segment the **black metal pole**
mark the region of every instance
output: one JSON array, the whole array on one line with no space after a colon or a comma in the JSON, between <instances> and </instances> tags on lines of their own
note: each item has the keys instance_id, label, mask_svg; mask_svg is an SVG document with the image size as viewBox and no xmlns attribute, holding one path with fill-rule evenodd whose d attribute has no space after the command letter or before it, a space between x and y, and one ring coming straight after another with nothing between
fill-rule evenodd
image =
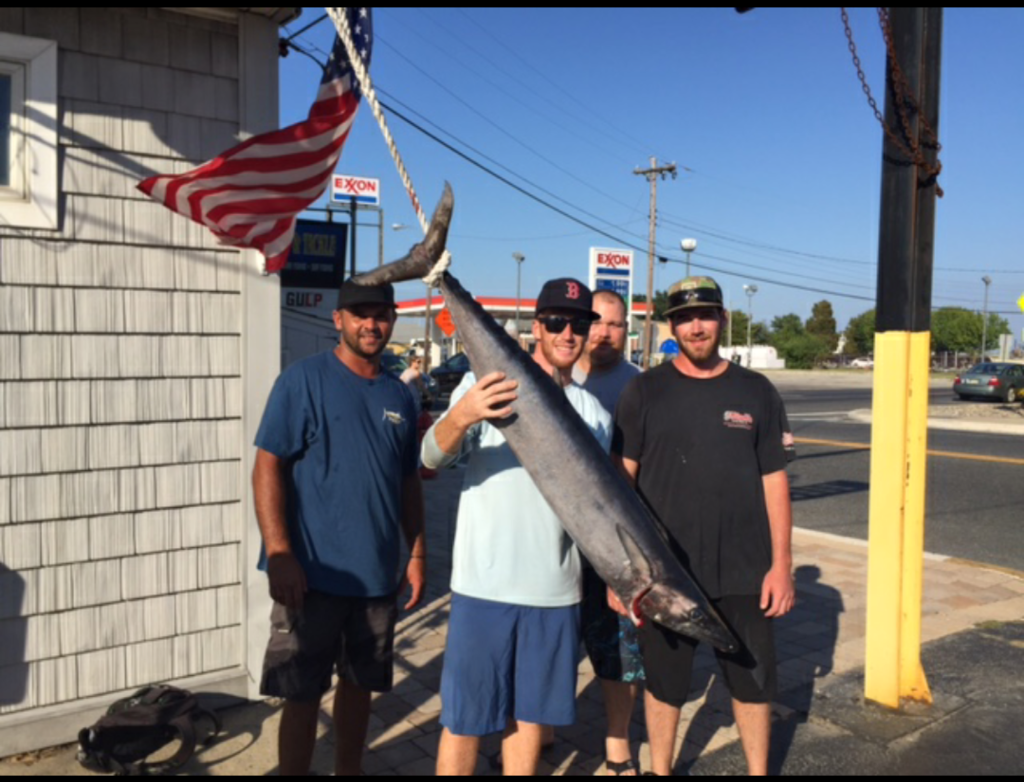
<instances>
[{"instance_id":1,"label":"black metal pole","mask_svg":"<svg viewBox=\"0 0 1024 782\"><path fill-rule=\"evenodd\" d=\"M890 61L887 66L885 120L890 130L903 143L899 146L888 134L884 134L877 299L876 332L912 331L914 303L917 299L915 285L918 169L905 150L915 146L918 135L918 118L909 106L903 105L902 110L909 120L910 136L906 133L900 119L901 108L895 91L893 66ZM922 47L920 8L891 8L891 33L894 47L911 95L917 96L920 82Z\"/></svg>"},{"instance_id":2,"label":"black metal pole","mask_svg":"<svg viewBox=\"0 0 1024 782\"><path fill-rule=\"evenodd\" d=\"M350 234L351 232L350 243L351 254L350 263L350 276L355 276L356 272L356 233L357 207L355 198L350 198Z\"/></svg>"}]
</instances>

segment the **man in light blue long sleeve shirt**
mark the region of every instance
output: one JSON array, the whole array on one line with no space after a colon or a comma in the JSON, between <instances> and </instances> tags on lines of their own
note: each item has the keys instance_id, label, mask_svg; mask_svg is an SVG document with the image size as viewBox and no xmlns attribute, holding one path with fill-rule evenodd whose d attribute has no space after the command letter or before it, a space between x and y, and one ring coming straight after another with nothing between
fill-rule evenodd
<instances>
[{"instance_id":1,"label":"man in light blue long sleeve shirt","mask_svg":"<svg viewBox=\"0 0 1024 782\"><path fill-rule=\"evenodd\" d=\"M469 374L453 394L449 412L427 433L422 452L424 465L437 468L453 462L467 448L473 452L464 482L453 559L453 599L441 692L443 733L438 758L438 774L471 775L476 765L480 736L504 730L502 753L506 773L530 775L537 770L544 725L569 725L574 721L581 579L579 554L554 514L491 420L507 417L514 411L515 383L496 372L479 380ZM563 387L573 406L606 449L610 446L611 420L597 399L572 382L571 371L582 350L593 314L590 291L576 280L554 280L543 286L532 331L538 343L533 359Z\"/></svg>"}]
</instances>

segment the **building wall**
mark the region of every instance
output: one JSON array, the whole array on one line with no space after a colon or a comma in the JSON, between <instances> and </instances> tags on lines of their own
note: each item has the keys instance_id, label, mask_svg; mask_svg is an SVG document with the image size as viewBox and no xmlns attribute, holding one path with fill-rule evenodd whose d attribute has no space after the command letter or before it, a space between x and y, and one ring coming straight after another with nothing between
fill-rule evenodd
<instances>
[{"instance_id":1,"label":"building wall","mask_svg":"<svg viewBox=\"0 0 1024 782\"><path fill-rule=\"evenodd\" d=\"M218 248L206 230L152 202L134 188L139 180L156 173L180 173L237 143L241 133L276 117L276 25L265 19L245 18L240 26L154 9L27 9L0 12L0 31L58 41L61 228L56 232L0 227L0 752L13 746L3 740L5 728L151 682L206 676L211 681L245 674L247 634L248 508L244 479L254 416L278 367L253 369L253 339L242 326L253 318L246 291L257 287L256 300L276 299L266 282L249 280L252 255ZM274 87L255 89L242 79L246 61L268 61ZM260 375L256 396L246 387L247 371Z\"/></svg>"}]
</instances>

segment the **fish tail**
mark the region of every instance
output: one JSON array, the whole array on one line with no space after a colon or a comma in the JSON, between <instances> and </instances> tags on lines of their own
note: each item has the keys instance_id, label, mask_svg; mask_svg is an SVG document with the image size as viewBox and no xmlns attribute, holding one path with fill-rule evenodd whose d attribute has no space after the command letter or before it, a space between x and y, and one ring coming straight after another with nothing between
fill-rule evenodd
<instances>
[{"instance_id":1,"label":"fish tail","mask_svg":"<svg viewBox=\"0 0 1024 782\"><path fill-rule=\"evenodd\" d=\"M351 281L361 285L372 286L398 282L425 277L434 267L440 259L445 249L447 237L453 211L454 199L450 185L446 182L442 196L436 208L424 240L413 246L406 256L372 271L354 276Z\"/></svg>"}]
</instances>

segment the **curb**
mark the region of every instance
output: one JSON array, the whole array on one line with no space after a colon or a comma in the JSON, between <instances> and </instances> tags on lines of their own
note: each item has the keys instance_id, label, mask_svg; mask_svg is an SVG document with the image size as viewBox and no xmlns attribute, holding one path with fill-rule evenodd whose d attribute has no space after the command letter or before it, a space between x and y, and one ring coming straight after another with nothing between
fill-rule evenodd
<instances>
[{"instance_id":1,"label":"curb","mask_svg":"<svg viewBox=\"0 0 1024 782\"><path fill-rule=\"evenodd\" d=\"M930 417L928 423L929 429L1015 436L1024 436L1024 423L985 421L964 421ZM868 409L851 411L848 415L849 420L857 423L872 424L872 411Z\"/></svg>"},{"instance_id":2,"label":"curb","mask_svg":"<svg viewBox=\"0 0 1024 782\"><path fill-rule=\"evenodd\" d=\"M869 541L858 538L844 536L808 528L793 526L794 536L798 533L803 536L820 539L824 541L864 549L866 556L869 545ZM940 563L954 562L960 564L996 570L1024 578L1024 573L1013 570L971 561L953 558L947 555L932 553L925 551L923 555L925 561Z\"/></svg>"}]
</instances>

